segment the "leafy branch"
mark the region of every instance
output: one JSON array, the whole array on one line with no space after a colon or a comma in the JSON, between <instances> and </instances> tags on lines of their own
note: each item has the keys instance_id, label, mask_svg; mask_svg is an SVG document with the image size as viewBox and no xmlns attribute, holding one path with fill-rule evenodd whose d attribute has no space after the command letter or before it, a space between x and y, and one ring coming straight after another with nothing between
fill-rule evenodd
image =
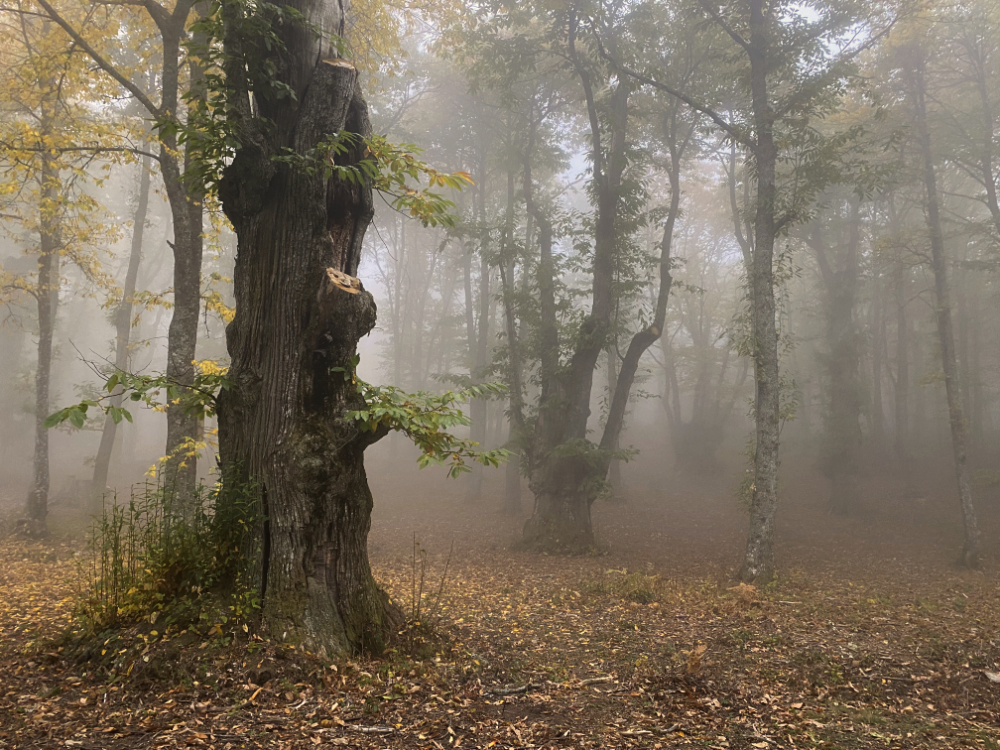
<instances>
[{"instance_id":1,"label":"leafy branch","mask_svg":"<svg viewBox=\"0 0 1000 750\"><path fill-rule=\"evenodd\" d=\"M355 185L369 183L377 191L392 198L391 207L421 221L424 226L455 226L456 216L450 211L456 205L434 189L447 188L459 190L474 183L470 175L463 171L448 173L434 169L421 160L422 149L413 144L389 142L384 136L376 135L366 138L354 133L342 131L323 140L314 148L302 154L286 147L280 155L272 157L272 161L289 165L309 175L315 175L322 171L324 179L336 178ZM359 145L363 146L365 157L356 164L339 164L337 159Z\"/></svg>"},{"instance_id":2,"label":"leafy branch","mask_svg":"<svg viewBox=\"0 0 1000 750\"><path fill-rule=\"evenodd\" d=\"M370 433L396 431L404 433L422 452L417 464L422 468L432 465L447 465L449 476L454 477L470 470L465 462L472 461L495 468L506 458L508 451L501 449L487 451L479 450L477 442L457 437L451 433L452 428L468 426L472 420L458 407L471 399L503 394L507 388L500 384L482 384L440 394L422 392L408 393L391 386L375 386L356 377L355 370L360 358L353 357L350 368L332 368L331 372L340 372L355 385L365 401L366 409L348 411L345 418L356 422L361 431ZM141 375L116 369L107 379L103 387L104 395L86 399L49 415L44 424L47 429L68 422L77 429L84 427L89 409L100 410L117 424L122 420L133 421L132 413L124 406L116 406L111 399L127 395L132 402L140 402L155 410L163 410L167 403L178 405L188 414L200 418L216 415L218 392L229 388L228 369L211 360L195 362L197 373L191 384L181 384L162 374Z\"/></svg>"},{"instance_id":3,"label":"leafy branch","mask_svg":"<svg viewBox=\"0 0 1000 750\"><path fill-rule=\"evenodd\" d=\"M231 383L227 377L227 370L210 361L196 363L198 371L192 384L182 384L162 374L135 374L122 370L115 370L107 379L103 387L104 394L96 398L83 400L49 415L43 424L48 430L68 421L73 427L82 428L86 421L89 409L93 408L101 410L117 424L123 419L131 423L134 417L126 407L107 402L117 396L127 395L132 402L140 402L157 411L162 411L167 403L181 405L186 414L200 418L215 416L217 408L217 395L220 390L227 389Z\"/></svg>"},{"instance_id":4,"label":"leafy branch","mask_svg":"<svg viewBox=\"0 0 1000 750\"><path fill-rule=\"evenodd\" d=\"M211 193L217 189L225 169L243 143L243 131L229 114L238 107L239 87L245 85L257 96L273 101L295 102L296 93L278 79L277 66L285 45L278 29L287 24L301 25L317 35L321 31L294 8L267 2L253 2L253 13L247 0L238 0L229 6L224 23L222 2L214 0L209 12L191 25L193 39L187 43L188 53L199 62L203 74L198 86L184 95L189 110L186 121L164 116L156 122L161 133L169 132L193 154L193 162L186 175ZM454 226L457 220L452 213L455 204L436 190L440 188L460 189L474 183L467 172L446 173L434 169L420 159L421 149L409 143L394 144L378 135L367 138L343 131L329 136L305 154L284 146L270 156L272 162L289 165L312 176L322 172L326 180L336 178L354 184L366 183L388 198L392 208L420 220L426 226ZM242 39L241 75L247 79L237 84L227 79L227 53L222 42L228 33L230 39ZM355 165L337 164L339 157L360 146L365 158ZM256 113L253 117L263 133L270 133L274 123ZM343 48L343 40L334 39L336 46Z\"/></svg>"},{"instance_id":5,"label":"leafy branch","mask_svg":"<svg viewBox=\"0 0 1000 750\"><path fill-rule=\"evenodd\" d=\"M486 451L478 450L478 442L455 437L451 431L454 427L470 425L472 421L458 406L472 399L506 393L506 386L494 383L475 385L461 390L435 394L425 392L407 393L392 386L376 386L356 379L360 391L366 402L366 409L348 412L347 418L356 420L364 431L373 432L380 430L403 432L422 452L417 464L422 468L432 465L448 465L448 474L453 478L470 470L466 464L466 459L488 466L497 467L508 456L508 451L501 449Z\"/></svg>"}]
</instances>

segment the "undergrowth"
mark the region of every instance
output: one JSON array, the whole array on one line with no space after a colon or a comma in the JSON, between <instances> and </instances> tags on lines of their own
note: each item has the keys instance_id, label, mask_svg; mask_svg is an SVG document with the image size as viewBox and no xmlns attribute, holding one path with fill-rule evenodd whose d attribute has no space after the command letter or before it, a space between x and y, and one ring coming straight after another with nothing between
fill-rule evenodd
<instances>
[{"instance_id":1,"label":"undergrowth","mask_svg":"<svg viewBox=\"0 0 1000 750\"><path fill-rule=\"evenodd\" d=\"M594 594L607 595L626 601L644 604L660 601L666 594L663 578L659 575L651 575L640 572L632 572L612 569L606 571L601 577L590 580L585 588L590 593Z\"/></svg>"},{"instance_id":2,"label":"undergrowth","mask_svg":"<svg viewBox=\"0 0 1000 750\"><path fill-rule=\"evenodd\" d=\"M255 579L254 531L262 521L255 492L245 489L224 488L220 485L199 488L193 498L183 503L162 487L148 484L133 487L127 502L118 502L117 496L106 500L102 513L92 529L87 543L91 553L83 564L83 589L75 614L75 638L84 639L143 623L160 626L152 632L208 625L207 630L221 630L227 623L239 625L247 632L247 622L260 607Z\"/></svg>"}]
</instances>

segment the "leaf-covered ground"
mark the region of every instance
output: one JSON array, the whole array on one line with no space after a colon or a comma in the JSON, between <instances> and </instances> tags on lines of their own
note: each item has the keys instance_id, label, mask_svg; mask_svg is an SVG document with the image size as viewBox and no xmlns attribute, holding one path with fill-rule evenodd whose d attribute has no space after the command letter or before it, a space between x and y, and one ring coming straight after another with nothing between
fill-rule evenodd
<instances>
[{"instance_id":1,"label":"leaf-covered ground","mask_svg":"<svg viewBox=\"0 0 1000 750\"><path fill-rule=\"evenodd\" d=\"M462 503L462 487L385 480L374 489L383 498L373 527L372 554L377 574L414 621L384 659L324 663L300 652L240 637L161 633L148 623L109 643L91 662L74 660L45 641L69 626L81 545L74 541L39 544L7 539L0 547L0 748L134 748L157 747L274 748L558 748L1000 748L1000 685L989 678L1000 670L1000 607L995 549L982 573L951 568L955 531L945 502L902 508L899 489L887 486L881 503L853 522L830 518L817 503L783 507L780 581L764 590L732 584L727 572L738 551L741 519L730 500L712 500L713 488L678 489L675 500L665 504L655 492L633 490L628 505L597 507L597 522L611 551L605 556L565 559L525 554L507 548L519 522ZM987 512L985 538L995 538L994 519Z\"/></svg>"}]
</instances>

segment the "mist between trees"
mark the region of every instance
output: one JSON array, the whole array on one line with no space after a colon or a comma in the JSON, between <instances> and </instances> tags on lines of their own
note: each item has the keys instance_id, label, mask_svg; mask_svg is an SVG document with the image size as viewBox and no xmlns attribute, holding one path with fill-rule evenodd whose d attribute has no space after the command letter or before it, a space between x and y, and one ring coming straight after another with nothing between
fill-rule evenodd
<instances>
[{"instance_id":1,"label":"mist between trees","mask_svg":"<svg viewBox=\"0 0 1000 750\"><path fill-rule=\"evenodd\" d=\"M996 554L996 539L982 540L977 511L994 527L1000 428L997 272L1000 268L1000 9L995 2L605 2L431 3L407 9L368 0L346 11L336 2L120 4L20 0L0 8L0 303L0 488L6 520L32 536L81 527L106 496L153 472L182 507L197 502L196 483L221 478L257 488L262 506L254 546L263 631L296 633L316 651L377 650L401 616L371 576L365 545L380 481L424 463L451 465L468 505L514 519L521 532L501 541L550 554L594 553L603 547L595 506L671 500L673 486L726 479L733 517L746 516L746 546L731 551L734 575L747 584L775 577L776 521L786 506L824 507L834 519L879 516L888 496L923 503L929 475L961 534L953 557L972 569ZM782 482L788 472L814 479L790 494ZM447 390L469 398L463 417L453 404ZM45 419L68 407L56 429Z\"/></svg>"}]
</instances>

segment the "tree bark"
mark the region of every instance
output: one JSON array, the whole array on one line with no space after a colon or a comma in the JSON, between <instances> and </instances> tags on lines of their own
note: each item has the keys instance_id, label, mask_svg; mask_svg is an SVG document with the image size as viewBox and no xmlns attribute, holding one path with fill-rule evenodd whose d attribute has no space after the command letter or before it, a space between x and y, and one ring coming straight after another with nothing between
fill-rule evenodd
<instances>
[{"instance_id":1,"label":"tree bark","mask_svg":"<svg viewBox=\"0 0 1000 750\"><path fill-rule=\"evenodd\" d=\"M159 133L160 148L158 158L173 220L174 239L171 245L175 262L173 281L174 307L168 334L167 376L179 385L193 382L200 293L200 277L202 258L202 190L189 190L184 178L186 167L190 166L190 151L178 143L177 134L167 127ZM161 65L157 82L161 101L157 104L111 60L104 57L46 0L38 0L47 16L60 25L97 66L133 95L154 120L176 121L179 115L182 53L181 45L188 40L187 21L193 8L205 0L179 0L169 9L151 0L142 4L159 30L162 42ZM197 420L186 413L182 404L167 404L167 454L173 457L165 466L164 482L181 500L182 510L188 510L195 493L197 456L187 448L198 436ZM189 77L193 90L200 84L201 72L193 58L188 57Z\"/></svg>"},{"instance_id":2,"label":"tree bark","mask_svg":"<svg viewBox=\"0 0 1000 750\"><path fill-rule=\"evenodd\" d=\"M50 394L54 331L58 306L60 282L60 242L58 222L59 176L53 155L42 153L39 250L37 283L34 292L37 304L38 328L37 363L35 381L35 438L33 460L34 481L26 503L26 532L34 538L48 535L47 521L50 486L49 433L44 423L50 411ZM42 124L46 127L51 124L43 107Z\"/></svg>"},{"instance_id":3,"label":"tree bark","mask_svg":"<svg viewBox=\"0 0 1000 750\"><path fill-rule=\"evenodd\" d=\"M978 568L980 563L980 534L973 499L967 459L968 438L957 365L951 306L935 168L926 105L925 62L922 50L917 49L913 52L913 63L911 73L912 92L915 108L915 123L923 164L925 196L925 214L930 243L936 305L936 315L951 433L951 437L964 530L964 540L959 562L966 567Z\"/></svg>"},{"instance_id":4,"label":"tree bark","mask_svg":"<svg viewBox=\"0 0 1000 750\"><path fill-rule=\"evenodd\" d=\"M116 344L115 369L122 372L128 368L128 354L132 322L133 300L141 260L145 223L147 218L150 187L150 160L144 157L140 166L140 180L137 205L134 218L129 260L122 292L122 297L115 314ZM107 485L112 452L114 446L117 426L112 417L106 416L100 446L97 454L91 486L91 501L97 511ZM122 388L119 384L113 392L110 401L112 406L120 408L122 401Z\"/></svg>"},{"instance_id":5,"label":"tree bark","mask_svg":"<svg viewBox=\"0 0 1000 750\"><path fill-rule=\"evenodd\" d=\"M871 345L872 367L872 394L871 407L872 429L872 443L875 454L884 455L885 441L885 428L883 394L883 381L884 355L887 349L886 342L885 307L883 277L881 271L874 271L872 281L872 324Z\"/></svg>"},{"instance_id":6,"label":"tree bark","mask_svg":"<svg viewBox=\"0 0 1000 750\"><path fill-rule=\"evenodd\" d=\"M487 240L485 234L478 250L480 259L477 321L477 326L469 334L475 333L474 342L470 337L470 349L474 349L474 359L470 369L472 381L477 384L482 382L489 364L491 327L490 303L491 299L490 281L491 271L488 255ZM487 434L488 400L477 397L470 402L470 439L484 448ZM480 500L484 475L484 467L477 462L471 468L467 480L466 502L474 503ZM485 223L485 196L487 187L486 174L486 146L482 150L480 162L480 183L477 196L477 211L480 227ZM512 183L512 177L509 181L509 193Z\"/></svg>"},{"instance_id":7,"label":"tree bark","mask_svg":"<svg viewBox=\"0 0 1000 750\"><path fill-rule=\"evenodd\" d=\"M612 502L623 502L624 498L621 471L621 459L612 458L608 467L607 478L609 498ZM618 380L618 354L615 348L610 348L606 351L607 367L607 386L609 407L617 390ZM620 447L620 439L612 445L612 450L618 451Z\"/></svg>"},{"instance_id":8,"label":"tree bark","mask_svg":"<svg viewBox=\"0 0 1000 750\"><path fill-rule=\"evenodd\" d=\"M264 519L257 538L263 627L272 637L287 638L321 654L381 651L401 614L374 581L366 553L372 503L362 453L382 433L361 433L346 412L365 406L351 375L358 340L373 329L377 315L373 298L356 278L364 234L373 215L371 187L362 180L351 182L273 162L282 146L304 155L341 131L367 137L372 131L356 70L330 47L330 37L343 33L339 5L328 0L301 0L292 4L306 22L275 27L285 51L273 51L280 81L295 93L295 101L273 97L262 84L254 92L258 109L251 110L245 64L254 52L231 23L226 36L227 78L235 93L231 119L241 143L219 189L224 208L236 230L239 242L235 276L236 316L226 330L233 386L221 396L219 406L220 450L225 479L236 490L248 486L260 497ZM364 156L365 144L357 139L335 160L343 166L356 165ZM241 12L236 6L227 6L229 15ZM263 127L257 116L274 124Z\"/></svg>"},{"instance_id":9,"label":"tree bark","mask_svg":"<svg viewBox=\"0 0 1000 750\"><path fill-rule=\"evenodd\" d=\"M774 247L776 235L776 187L775 178L777 151L773 133L774 113L770 102L767 77L770 60L770 20L765 16L763 0L750 0L748 53L751 66L750 83L756 139L755 155L757 187L752 265L749 270L752 302L752 322L754 374L756 379L754 478L746 549L738 577L743 582L768 582L774 576L774 519L777 506L777 481L780 416L780 392L773 264Z\"/></svg>"},{"instance_id":10,"label":"tree bark","mask_svg":"<svg viewBox=\"0 0 1000 750\"><path fill-rule=\"evenodd\" d=\"M203 242L204 188L185 179L192 164L192 149L185 146L182 162L177 150L176 136L169 134L163 138L160 156L161 172L171 211L174 234L173 250L174 262L173 278L174 306L168 331L167 376L174 383L187 384L194 382L198 324L201 301L201 277ZM197 481L197 451L195 445L202 435L198 420L179 404L167 406L167 454L170 458L164 468L164 486L174 494L180 510L185 515L192 513ZM164 68L163 108L168 112L177 112L179 87L179 65L182 41L186 41L187 12L180 14L175 11L170 24L163 26ZM203 96L203 72L194 59L189 57L189 96ZM195 0L190 7L205 11L204 1Z\"/></svg>"},{"instance_id":11,"label":"tree bark","mask_svg":"<svg viewBox=\"0 0 1000 750\"><path fill-rule=\"evenodd\" d=\"M501 288L501 300L508 347L508 363L509 369L508 384L510 392L507 447L510 452L505 469L505 496L503 512L512 516L520 514L522 508L521 495L521 459L527 438L525 426L523 376L523 367L521 358L519 334L516 322L515 297L515 263L513 238L514 226L514 198L515 176L512 164L508 169L508 199L504 241L499 265ZM531 227L528 228L525 247L531 247Z\"/></svg>"}]
</instances>

